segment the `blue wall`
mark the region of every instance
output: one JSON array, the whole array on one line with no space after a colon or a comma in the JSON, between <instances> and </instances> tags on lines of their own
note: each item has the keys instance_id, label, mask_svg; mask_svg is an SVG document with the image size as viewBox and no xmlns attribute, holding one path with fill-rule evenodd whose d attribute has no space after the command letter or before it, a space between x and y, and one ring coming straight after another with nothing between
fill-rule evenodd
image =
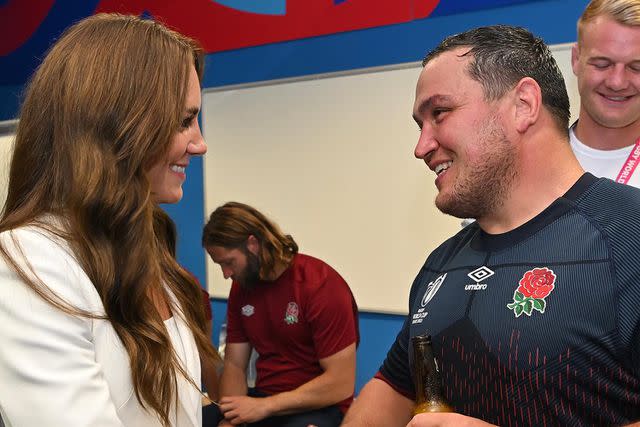
<instances>
[{"instance_id":1,"label":"blue wall","mask_svg":"<svg viewBox=\"0 0 640 427\"><path fill-rule=\"evenodd\" d=\"M575 23L588 0L551 0L525 2L518 5L452 15L440 15L408 23L236 50L207 55L203 84L204 88L339 71L407 62L418 61L445 36L480 25L505 24L524 26L543 38L549 45L575 41ZM200 243L200 232L205 219L203 197L202 160L198 160L191 163L183 201L179 205L165 207L177 224L179 232L178 259L205 284L205 258ZM361 343L358 352L357 390L373 375L402 324L403 317L361 312L360 317ZM0 120L15 117L22 86L0 86ZM214 338L217 342L220 324L226 313L226 303L222 300L213 300L214 322ZM259 126L259 118L247 126Z\"/></svg>"}]
</instances>

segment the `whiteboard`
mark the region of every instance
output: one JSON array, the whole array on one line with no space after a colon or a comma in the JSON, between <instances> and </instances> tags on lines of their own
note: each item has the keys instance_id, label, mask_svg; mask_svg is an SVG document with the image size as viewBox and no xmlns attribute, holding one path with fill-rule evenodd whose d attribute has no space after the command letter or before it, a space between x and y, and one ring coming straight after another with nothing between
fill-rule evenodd
<instances>
[{"instance_id":1,"label":"whiteboard","mask_svg":"<svg viewBox=\"0 0 640 427\"><path fill-rule=\"evenodd\" d=\"M435 191L434 174L412 155L420 132L411 117L415 87L422 66L416 63L350 74L314 77L296 81L275 82L247 87L230 87L203 93L203 132L209 148L204 160L206 217L220 204L233 200L253 205L278 223L283 230L294 237L302 252L324 260L336 269L350 285L361 310L388 313L407 313L407 299L411 283L430 252L460 229L460 220L440 213L434 206ZM219 268L207 256L207 281L212 296L227 298L231 282L223 278ZM570 44L554 46L554 52L566 78L573 79L570 64ZM576 84L569 82L573 108L578 108Z\"/></svg>"}]
</instances>

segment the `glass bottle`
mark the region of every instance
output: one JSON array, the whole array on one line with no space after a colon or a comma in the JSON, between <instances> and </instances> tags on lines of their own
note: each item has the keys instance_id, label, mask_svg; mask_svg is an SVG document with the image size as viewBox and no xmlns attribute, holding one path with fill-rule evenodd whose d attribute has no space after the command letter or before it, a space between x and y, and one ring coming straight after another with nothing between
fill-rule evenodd
<instances>
[{"instance_id":1,"label":"glass bottle","mask_svg":"<svg viewBox=\"0 0 640 427\"><path fill-rule=\"evenodd\" d=\"M414 409L414 416L420 413L439 412L454 412L453 408L447 403L444 393L441 377L433 352L430 335L419 335L412 337L412 341L414 360L414 379L416 394L416 403Z\"/></svg>"}]
</instances>

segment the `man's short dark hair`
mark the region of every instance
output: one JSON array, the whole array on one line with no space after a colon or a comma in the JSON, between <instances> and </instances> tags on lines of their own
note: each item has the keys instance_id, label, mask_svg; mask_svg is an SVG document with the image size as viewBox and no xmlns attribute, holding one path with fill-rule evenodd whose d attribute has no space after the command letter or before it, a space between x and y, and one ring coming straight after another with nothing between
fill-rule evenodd
<instances>
[{"instance_id":1,"label":"man's short dark hair","mask_svg":"<svg viewBox=\"0 0 640 427\"><path fill-rule=\"evenodd\" d=\"M567 132L570 117L569 100L564 80L559 68L548 47L543 41L524 28L503 25L474 28L465 32L447 37L437 47L427 54L423 61L423 66L442 53L462 47L470 48L463 56L469 55L472 57L467 70L470 77L482 84L486 100L497 100L510 90L524 77L533 78L541 88L543 105L549 109L560 131Z\"/></svg>"}]
</instances>

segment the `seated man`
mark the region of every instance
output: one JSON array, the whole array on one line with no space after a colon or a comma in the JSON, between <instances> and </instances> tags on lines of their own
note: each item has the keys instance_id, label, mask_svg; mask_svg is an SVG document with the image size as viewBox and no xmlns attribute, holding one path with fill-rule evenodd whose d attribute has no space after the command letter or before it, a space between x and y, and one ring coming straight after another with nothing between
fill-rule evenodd
<instances>
[{"instance_id":1,"label":"seated man","mask_svg":"<svg viewBox=\"0 0 640 427\"><path fill-rule=\"evenodd\" d=\"M298 253L298 246L290 235L284 235L277 226L254 208L241 203L231 202L217 208L212 214L203 232L203 245L215 263L221 266L224 277L233 280L228 302L227 340L220 389L220 407L225 417L220 426L248 423L252 426L305 426L312 424L338 427L353 398L355 379L355 354L359 336L356 304L348 285L340 275L327 264L315 258ZM248 395L246 371L252 348L258 351L256 388Z\"/></svg>"}]
</instances>

